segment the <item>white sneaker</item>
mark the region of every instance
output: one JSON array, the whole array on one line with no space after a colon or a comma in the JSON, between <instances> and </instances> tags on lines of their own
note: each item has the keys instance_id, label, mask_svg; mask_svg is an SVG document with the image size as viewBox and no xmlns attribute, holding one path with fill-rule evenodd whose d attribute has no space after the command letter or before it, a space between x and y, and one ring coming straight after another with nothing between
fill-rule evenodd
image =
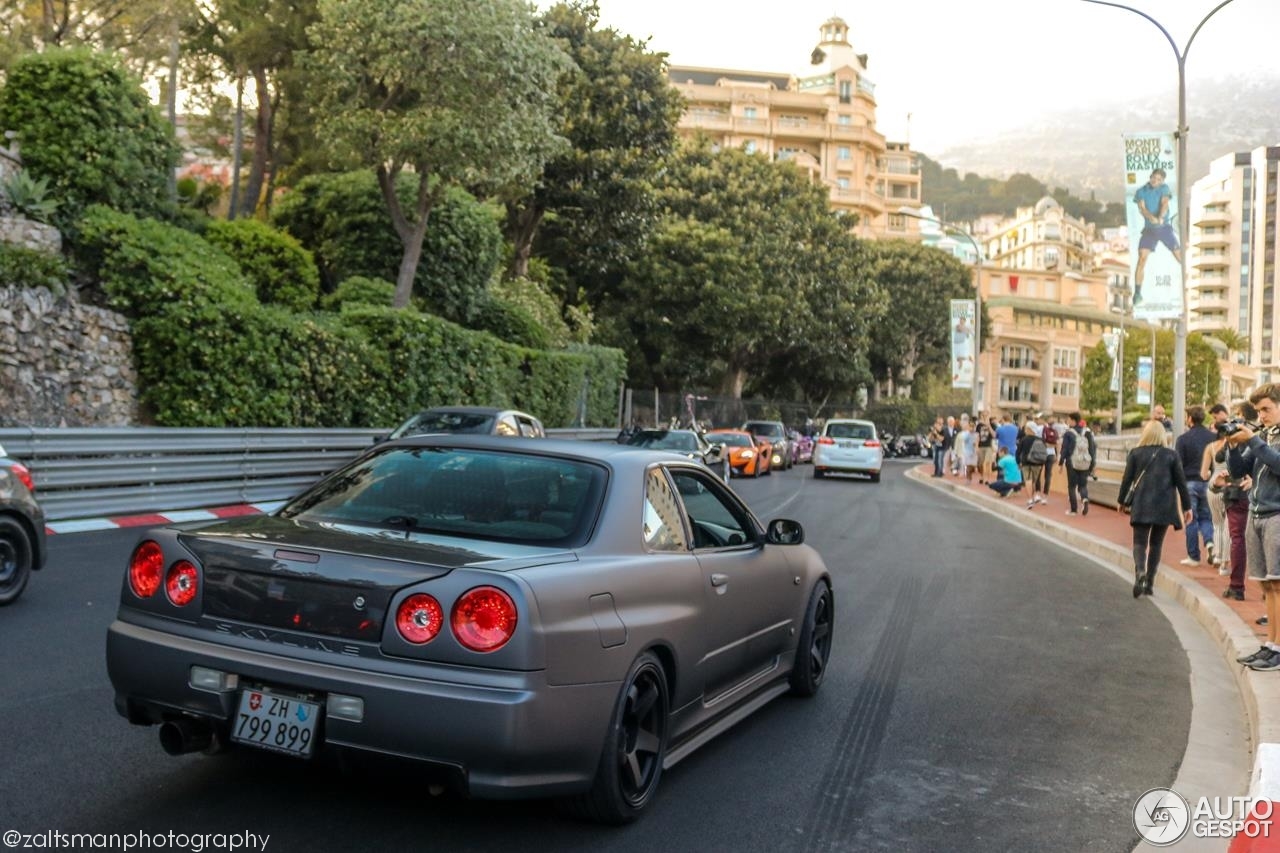
<instances>
[{"instance_id":1,"label":"white sneaker","mask_svg":"<svg viewBox=\"0 0 1280 853\"><path fill-rule=\"evenodd\" d=\"M1200 565L1200 561L1189 557L1187 557L1179 561L1181 565L1191 567L1195 567ZM1276 577L1280 580L1280 575Z\"/></svg>"},{"instance_id":2,"label":"white sneaker","mask_svg":"<svg viewBox=\"0 0 1280 853\"><path fill-rule=\"evenodd\" d=\"M1033 499L1029 500L1026 505L1028 509L1033 509L1037 501L1033 498Z\"/></svg>"},{"instance_id":3,"label":"white sneaker","mask_svg":"<svg viewBox=\"0 0 1280 853\"><path fill-rule=\"evenodd\" d=\"M1229 576L1231 572L1231 569L1229 565L1219 564L1219 576Z\"/></svg>"},{"instance_id":4,"label":"white sneaker","mask_svg":"<svg viewBox=\"0 0 1280 853\"><path fill-rule=\"evenodd\" d=\"M1076 516L1078 512L1068 509L1065 513L1065 515L1070 516Z\"/></svg>"},{"instance_id":5,"label":"white sneaker","mask_svg":"<svg viewBox=\"0 0 1280 853\"><path fill-rule=\"evenodd\" d=\"M1034 500L1040 504L1047 505L1048 503L1047 499L1041 496L1037 496Z\"/></svg>"}]
</instances>

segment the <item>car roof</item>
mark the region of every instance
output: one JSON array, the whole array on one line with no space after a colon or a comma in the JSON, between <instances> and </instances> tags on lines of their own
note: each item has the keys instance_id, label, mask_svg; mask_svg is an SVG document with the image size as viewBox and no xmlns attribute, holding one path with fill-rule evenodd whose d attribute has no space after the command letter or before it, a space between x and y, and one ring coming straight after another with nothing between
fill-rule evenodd
<instances>
[{"instance_id":1,"label":"car roof","mask_svg":"<svg viewBox=\"0 0 1280 853\"><path fill-rule=\"evenodd\" d=\"M492 436L488 435L437 433L401 437L376 446L380 448L403 446L455 447L463 449L483 449L509 453L525 453L548 456L561 456L586 461L612 460L619 457L631 458L640 455L652 456L656 460L670 461L670 452L653 450L617 444L611 441L589 441L568 439Z\"/></svg>"},{"instance_id":2,"label":"car roof","mask_svg":"<svg viewBox=\"0 0 1280 853\"><path fill-rule=\"evenodd\" d=\"M845 423L869 425L875 428L875 423L872 421L863 419L847 418L830 418L825 423L829 425L833 423Z\"/></svg>"},{"instance_id":3,"label":"car roof","mask_svg":"<svg viewBox=\"0 0 1280 853\"><path fill-rule=\"evenodd\" d=\"M493 407L471 406L437 406L421 410L416 414L420 415L430 413L451 413L485 415L498 415L509 413L533 418L534 416L517 410Z\"/></svg>"},{"instance_id":4,"label":"car roof","mask_svg":"<svg viewBox=\"0 0 1280 853\"><path fill-rule=\"evenodd\" d=\"M750 437L752 435L748 431L734 428L715 428L717 429L708 430L708 434L712 433L723 434L736 434Z\"/></svg>"}]
</instances>

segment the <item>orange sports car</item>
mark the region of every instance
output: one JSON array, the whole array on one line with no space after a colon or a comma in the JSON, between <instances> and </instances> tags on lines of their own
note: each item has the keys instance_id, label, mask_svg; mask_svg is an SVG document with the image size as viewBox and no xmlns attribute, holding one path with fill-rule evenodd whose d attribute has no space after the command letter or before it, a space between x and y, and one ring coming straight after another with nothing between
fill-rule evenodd
<instances>
[{"instance_id":1,"label":"orange sports car","mask_svg":"<svg viewBox=\"0 0 1280 853\"><path fill-rule=\"evenodd\" d=\"M723 444L727 450L731 467L731 473L735 475L757 477L771 472L772 447L771 443L742 430L730 429L719 429L706 432L706 439L713 444Z\"/></svg>"}]
</instances>

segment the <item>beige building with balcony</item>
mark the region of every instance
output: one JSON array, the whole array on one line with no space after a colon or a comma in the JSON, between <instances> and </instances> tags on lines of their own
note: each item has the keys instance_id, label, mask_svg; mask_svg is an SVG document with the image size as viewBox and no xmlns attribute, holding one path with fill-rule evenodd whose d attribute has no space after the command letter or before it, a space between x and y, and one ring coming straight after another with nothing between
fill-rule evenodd
<instances>
[{"instance_id":1,"label":"beige building with balcony","mask_svg":"<svg viewBox=\"0 0 1280 853\"><path fill-rule=\"evenodd\" d=\"M849 40L849 26L836 16L821 25L819 42L810 55L810 69L803 77L788 74L688 66L669 66L669 79L688 104L678 127L683 136L705 135L716 146L738 148L779 161L790 161L828 189L832 208L848 215L853 233L866 238L889 236L908 238L919 236L913 220L896 214L897 208L921 204L921 177L917 159L906 143L889 142L876 129L874 85L867 76L867 55L856 53Z\"/></svg>"},{"instance_id":2,"label":"beige building with balcony","mask_svg":"<svg viewBox=\"0 0 1280 853\"><path fill-rule=\"evenodd\" d=\"M1209 174L1195 182L1190 192L1190 233L1188 243L1188 330L1208 333L1226 329L1249 338L1248 350L1231 354L1232 396L1239 396L1252 385L1280 380L1280 354L1273 331L1280 325L1280 308L1276 299L1277 172L1280 167L1280 147L1273 146L1225 155L1212 162Z\"/></svg>"}]
</instances>

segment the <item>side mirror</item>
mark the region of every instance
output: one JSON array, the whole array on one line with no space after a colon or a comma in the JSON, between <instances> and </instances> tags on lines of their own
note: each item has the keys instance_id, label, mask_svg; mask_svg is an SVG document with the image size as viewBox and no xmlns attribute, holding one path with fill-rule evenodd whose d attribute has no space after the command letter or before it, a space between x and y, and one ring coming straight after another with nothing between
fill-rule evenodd
<instances>
[{"instance_id":1,"label":"side mirror","mask_svg":"<svg viewBox=\"0 0 1280 853\"><path fill-rule=\"evenodd\" d=\"M388 440L389 435L385 435L381 436L375 436L372 440L372 445L377 445L384 442Z\"/></svg>"},{"instance_id":2,"label":"side mirror","mask_svg":"<svg viewBox=\"0 0 1280 853\"><path fill-rule=\"evenodd\" d=\"M784 545L798 545L804 543L804 532L800 523L794 520L778 518L769 522L766 532L766 541L771 544Z\"/></svg>"},{"instance_id":3,"label":"side mirror","mask_svg":"<svg viewBox=\"0 0 1280 853\"><path fill-rule=\"evenodd\" d=\"M723 445L719 444L711 444L708 453L708 457L714 460L719 460L723 454Z\"/></svg>"}]
</instances>

